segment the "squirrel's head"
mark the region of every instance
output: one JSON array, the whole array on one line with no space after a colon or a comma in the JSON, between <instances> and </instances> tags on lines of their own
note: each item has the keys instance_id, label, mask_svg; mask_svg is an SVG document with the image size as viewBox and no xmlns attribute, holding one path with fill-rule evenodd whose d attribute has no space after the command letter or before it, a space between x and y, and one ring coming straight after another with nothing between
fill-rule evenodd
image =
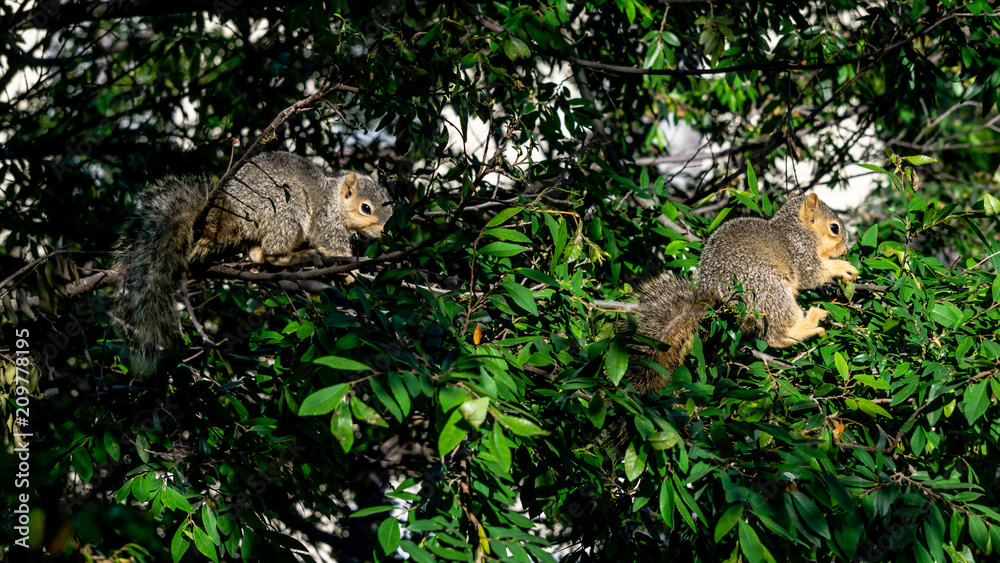
<instances>
[{"instance_id":1,"label":"squirrel's head","mask_svg":"<svg viewBox=\"0 0 1000 563\"><path fill-rule=\"evenodd\" d=\"M349 230L374 238L380 238L385 224L393 214L393 207L387 204L391 201L387 190L378 182L377 172L373 172L371 176L357 173L352 171L345 176L340 185L340 193L345 212L345 227Z\"/></svg>"},{"instance_id":2,"label":"squirrel's head","mask_svg":"<svg viewBox=\"0 0 1000 563\"><path fill-rule=\"evenodd\" d=\"M847 250L848 234L842 222L834 212L825 204L821 201L815 193L803 197L799 209L799 217L804 227L813 232L816 236L818 254L823 258L839 257L845 254Z\"/></svg>"}]
</instances>

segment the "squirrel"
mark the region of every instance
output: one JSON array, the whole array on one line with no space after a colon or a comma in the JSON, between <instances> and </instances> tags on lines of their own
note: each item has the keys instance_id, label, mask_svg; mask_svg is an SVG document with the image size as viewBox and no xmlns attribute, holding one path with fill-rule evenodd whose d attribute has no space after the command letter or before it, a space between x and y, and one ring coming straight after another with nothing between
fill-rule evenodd
<instances>
[{"instance_id":1,"label":"squirrel","mask_svg":"<svg viewBox=\"0 0 1000 563\"><path fill-rule=\"evenodd\" d=\"M238 171L205 210L211 186L205 179L169 177L155 182L138 198L135 214L117 245L114 270L118 275L112 314L129 352L132 371L143 378L155 372L161 349L172 340L176 316L174 299L190 263L231 247L247 249L251 261L285 265L308 261L320 264L320 256L350 256L353 232L377 239L393 212L388 191L378 182L377 175L345 170L333 171L286 151L259 154ZM307 242L313 249L296 250Z\"/></svg>"},{"instance_id":2,"label":"squirrel","mask_svg":"<svg viewBox=\"0 0 1000 563\"><path fill-rule=\"evenodd\" d=\"M842 222L831 209L814 193L789 199L769 220L758 218L738 218L723 223L706 241L699 263L696 282L666 274L640 285L637 332L667 345L663 351L644 346L637 347L632 354L656 361L670 373L682 364L692 345L694 334L704 314L714 305L736 299L735 285L740 285L748 316L740 321L741 330L757 333L772 347L787 347L813 336L825 336L825 331L819 324L829 313L815 306L804 312L794 300L799 291L818 287L837 279L854 280L859 272L849 261L833 259L846 254L848 238ZM638 362L631 362L625 377L639 393L660 392L669 382L661 373Z\"/></svg>"}]
</instances>

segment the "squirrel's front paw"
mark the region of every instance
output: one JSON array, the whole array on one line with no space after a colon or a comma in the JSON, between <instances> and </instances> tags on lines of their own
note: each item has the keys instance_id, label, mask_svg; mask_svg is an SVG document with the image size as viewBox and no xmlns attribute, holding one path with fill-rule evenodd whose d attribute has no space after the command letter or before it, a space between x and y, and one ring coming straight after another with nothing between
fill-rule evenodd
<instances>
[{"instance_id":1,"label":"squirrel's front paw","mask_svg":"<svg viewBox=\"0 0 1000 563\"><path fill-rule=\"evenodd\" d=\"M858 274L858 270L850 262L843 260L834 260L827 264L827 272L831 280L837 279L841 279L845 282L849 282L855 280Z\"/></svg>"},{"instance_id":2,"label":"squirrel's front paw","mask_svg":"<svg viewBox=\"0 0 1000 563\"><path fill-rule=\"evenodd\" d=\"M847 261L842 277L845 282L849 282L853 281L857 278L858 274L857 268Z\"/></svg>"}]
</instances>

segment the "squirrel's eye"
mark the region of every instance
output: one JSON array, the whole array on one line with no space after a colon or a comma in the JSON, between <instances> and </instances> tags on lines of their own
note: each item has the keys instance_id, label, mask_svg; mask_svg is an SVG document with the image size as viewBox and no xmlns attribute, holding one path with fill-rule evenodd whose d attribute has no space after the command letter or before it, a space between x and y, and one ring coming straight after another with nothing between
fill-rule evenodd
<instances>
[{"instance_id":1,"label":"squirrel's eye","mask_svg":"<svg viewBox=\"0 0 1000 563\"><path fill-rule=\"evenodd\" d=\"M362 203L360 207L362 213L366 215L371 215L372 211L370 205L367 203Z\"/></svg>"},{"instance_id":2,"label":"squirrel's eye","mask_svg":"<svg viewBox=\"0 0 1000 563\"><path fill-rule=\"evenodd\" d=\"M831 223L830 226L830 230L833 235L838 235L840 230L839 224L835 223Z\"/></svg>"}]
</instances>

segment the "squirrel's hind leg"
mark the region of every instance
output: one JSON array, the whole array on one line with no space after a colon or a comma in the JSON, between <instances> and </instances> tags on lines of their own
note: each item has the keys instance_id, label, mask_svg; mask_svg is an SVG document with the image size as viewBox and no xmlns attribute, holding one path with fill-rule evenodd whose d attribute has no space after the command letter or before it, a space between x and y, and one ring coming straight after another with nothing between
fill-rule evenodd
<instances>
[{"instance_id":1,"label":"squirrel's hind leg","mask_svg":"<svg viewBox=\"0 0 1000 563\"><path fill-rule=\"evenodd\" d=\"M803 315L800 309L801 317L779 337L775 338L771 338L769 333L768 342L770 346L777 347L785 347L790 346L813 336L817 336L821 337L825 336L825 329L819 326L819 322L827 317L828 313L824 310L817 307L812 307Z\"/></svg>"},{"instance_id":2,"label":"squirrel's hind leg","mask_svg":"<svg viewBox=\"0 0 1000 563\"><path fill-rule=\"evenodd\" d=\"M269 263L274 265L283 266L309 262L318 267L322 265L322 256L314 250L310 249L305 249L289 253L279 254L267 254L260 245L251 248L249 253L251 261L262 263Z\"/></svg>"},{"instance_id":3,"label":"squirrel's hind leg","mask_svg":"<svg viewBox=\"0 0 1000 563\"><path fill-rule=\"evenodd\" d=\"M276 265L283 266L305 263L311 263L316 266L322 266L322 254L313 249L294 250L305 244L305 237L299 221L294 218L279 215L271 219L266 225L262 225L263 236L260 242L251 247L249 254L251 259L256 262L265 262Z\"/></svg>"}]
</instances>

